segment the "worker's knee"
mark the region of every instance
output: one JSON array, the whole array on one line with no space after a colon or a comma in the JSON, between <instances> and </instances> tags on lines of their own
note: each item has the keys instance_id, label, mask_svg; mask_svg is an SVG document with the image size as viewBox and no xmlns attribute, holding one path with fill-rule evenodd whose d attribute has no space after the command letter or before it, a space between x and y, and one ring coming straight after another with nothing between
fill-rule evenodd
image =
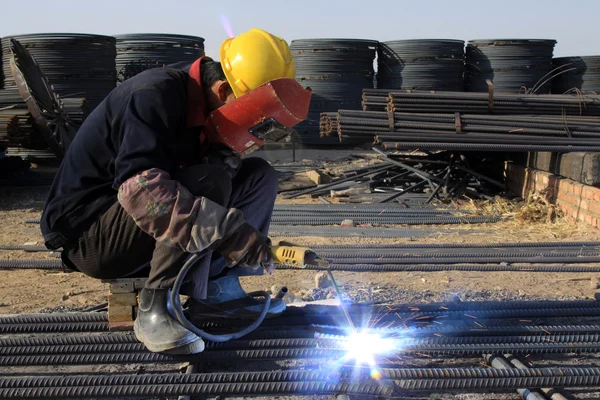
<instances>
[{"instance_id":1,"label":"worker's knee","mask_svg":"<svg viewBox=\"0 0 600 400\"><path fill-rule=\"evenodd\" d=\"M266 160L259 158L248 158L243 160L241 171L244 176L243 179L249 179L258 187L260 187L264 194L275 197L277 193L278 181L278 176L277 172Z\"/></svg>"},{"instance_id":2,"label":"worker's knee","mask_svg":"<svg viewBox=\"0 0 600 400\"><path fill-rule=\"evenodd\" d=\"M205 197L214 202L221 205L226 205L231 195L232 187L231 178L223 166L219 165L199 164L180 170L175 174L175 178L193 194L191 195Z\"/></svg>"}]
</instances>

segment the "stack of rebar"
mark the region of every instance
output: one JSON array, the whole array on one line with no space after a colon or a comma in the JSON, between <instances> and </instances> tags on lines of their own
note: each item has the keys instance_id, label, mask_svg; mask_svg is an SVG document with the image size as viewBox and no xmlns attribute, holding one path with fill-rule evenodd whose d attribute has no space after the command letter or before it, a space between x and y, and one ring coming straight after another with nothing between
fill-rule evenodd
<instances>
[{"instance_id":1,"label":"stack of rebar","mask_svg":"<svg viewBox=\"0 0 600 400\"><path fill-rule=\"evenodd\" d=\"M465 85L466 91L473 92L489 92L488 80L493 83L493 92L519 93L524 91L543 94L541 93L550 93L553 49L556 44L556 40L530 39L493 39L489 40L474 40L468 42L466 50Z\"/></svg>"},{"instance_id":2,"label":"stack of rebar","mask_svg":"<svg viewBox=\"0 0 600 400\"><path fill-rule=\"evenodd\" d=\"M549 115L600 116L600 95L535 95L471 93L457 92L393 91L378 89L364 89L362 99L363 111L394 111L408 113L456 113L511 115L524 114Z\"/></svg>"},{"instance_id":3,"label":"stack of rebar","mask_svg":"<svg viewBox=\"0 0 600 400\"><path fill-rule=\"evenodd\" d=\"M290 46L296 67L296 78L303 86L312 88L312 96L309 114L306 120L293 128L301 135L294 141L305 144L337 144L336 140L321 140L319 136L319 117L321 112L327 112L336 111L341 108L352 109L360 109L360 97L363 88L373 87L374 72L373 65L377 42L368 40L350 39L307 39L292 41Z\"/></svg>"},{"instance_id":4,"label":"stack of rebar","mask_svg":"<svg viewBox=\"0 0 600 400\"><path fill-rule=\"evenodd\" d=\"M153 33L146 34L131 34L115 35L117 52L116 61L117 78L119 83L134 76L143 71L149 69L182 62L192 62L204 55L204 38L193 36Z\"/></svg>"},{"instance_id":5,"label":"stack of rebar","mask_svg":"<svg viewBox=\"0 0 600 400\"><path fill-rule=\"evenodd\" d=\"M11 53L9 46L11 37L18 40L36 60L42 71L53 86L58 95L62 97L82 97L87 99L90 109L94 109L116 85L115 59L116 53L115 38L106 36L83 34L66 34L56 33L52 34L35 34L6 37L2 39L3 69L5 77L5 89L17 90L10 68L9 58Z\"/></svg>"},{"instance_id":6,"label":"stack of rebar","mask_svg":"<svg viewBox=\"0 0 600 400\"><path fill-rule=\"evenodd\" d=\"M322 126L331 127L329 131L321 132L325 135L338 135L341 142L364 143L375 136L375 143L382 143L385 149L425 149L430 150L473 149L493 151L559 151L564 152L587 151L600 151L600 121L593 117L524 116L504 116L457 114L432 114L394 113L367 111L339 110L336 117L336 124L326 122L327 116L323 116ZM337 132L332 131L335 124Z\"/></svg>"},{"instance_id":7,"label":"stack of rebar","mask_svg":"<svg viewBox=\"0 0 600 400\"><path fill-rule=\"evenodd\" d=\"M388 89L412 89L435 90L447 90L458 91L463 90L464 54L464 41L454 40L417 39L415 40L402 40L383 42L379 43L378 54L377 88Z\"/></svg>"},{"instance_id":8,"label":"stack of rebar","mask_svg":"<svg viewBox=\"0 0 600 400\"><path fill-rule=\"evenodd\" d=\"M586 56L582 57L562 57L553 59L554 69L552 84L552 93L556 93L561 94L569 91L573 92L592 93L596 94L600 93L600 56Z\"/></svg>"}]
</instances>

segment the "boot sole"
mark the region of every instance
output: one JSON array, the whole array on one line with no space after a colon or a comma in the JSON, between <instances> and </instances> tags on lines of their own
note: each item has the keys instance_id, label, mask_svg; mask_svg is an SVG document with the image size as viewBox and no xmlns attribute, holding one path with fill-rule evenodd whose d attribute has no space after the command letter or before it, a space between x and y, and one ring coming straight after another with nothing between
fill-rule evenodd
<instances>
[{"instance_id":1,"label":"boot sole","mask_svg":"<svg viewBox=\"0 0 600 400\"><path fill-rule=\"evenodd\" d=\"M152 343L147 341L143 334L137 329L137 323L134 323L134 333L138 341L142 342L149 351L157 353L161 353L173 355L185 355L201 353L205 348L205 342L199 337L195 340L185 343L174 343L169 345Z\"/></svg>"}]
</instances>

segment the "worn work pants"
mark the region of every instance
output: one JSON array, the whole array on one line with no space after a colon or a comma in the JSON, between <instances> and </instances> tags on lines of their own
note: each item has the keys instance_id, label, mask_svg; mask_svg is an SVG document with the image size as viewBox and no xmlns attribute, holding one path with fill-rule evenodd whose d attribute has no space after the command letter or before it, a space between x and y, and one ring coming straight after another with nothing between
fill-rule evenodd
<instances>
[{"instance_id":1,"label":"worn work pants","mask_svg":"<svg viewBox=\"0 0 600 400\"><path fill-rule=\"evenodd\" d=\"M156 242L154 238L141 230L117 201L90 228L81 235L78 241L65 247L63 251L63 260L67 266L95 278L102 279L111 279L135 276L147 276L146 288L171 288L178 273L190 254L178 248L168 246ZM242 211L247 222L267 236L277 190L277 175L274 169L264 160L257 158L249 158L242 161L242 167L232 180L223 167L218 165L196 165L183 170L174 177L196 196L203 196L224 206L236 208ZM193 268L188 274L183 291L194 298L201 299L205 298L208 279L226 273L231 273L239 275L259 275L263 272L261 268L254 270L247 267L236 267L225 271L226 265L220 254L209 252Z\"/></svg>"}]
</instances>

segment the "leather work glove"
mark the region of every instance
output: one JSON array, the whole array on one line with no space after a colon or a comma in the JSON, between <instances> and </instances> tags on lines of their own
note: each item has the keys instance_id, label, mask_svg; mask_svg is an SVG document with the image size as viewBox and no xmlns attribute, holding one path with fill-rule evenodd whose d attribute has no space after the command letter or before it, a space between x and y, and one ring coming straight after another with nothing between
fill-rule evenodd
<instances>
[{"instance_id":1,"label":"leather work glove","mask_svg":"<svg viewBox=\"0 0 600 400\"><path fill-rule=\"evenodd\" d=\"M208 154L202 158L202 162L206 164L218 165L222 165L226 167L226 170L232 179L236 176L240 169L241 168L242 160L233 153L230 149L223 147L214 147L216 148L211 148Z\"/></svg>"},{"instance_id":2,"label":"leather work glove","mask_svg":"<svg viewBox=\"0 0 600 400\"><path fill-rule=\"evenodd\" d=\"M244 223L231 235L219 243L214 249L222 254L228 266L231 267L238 265L246 265L254 269L258 268L262 265L269 274L273 274L274 270L274 266L272 254L270 248L271 242L269 238L263 235L256 229L248 223Z\"/></svg>"}]
</instances>

